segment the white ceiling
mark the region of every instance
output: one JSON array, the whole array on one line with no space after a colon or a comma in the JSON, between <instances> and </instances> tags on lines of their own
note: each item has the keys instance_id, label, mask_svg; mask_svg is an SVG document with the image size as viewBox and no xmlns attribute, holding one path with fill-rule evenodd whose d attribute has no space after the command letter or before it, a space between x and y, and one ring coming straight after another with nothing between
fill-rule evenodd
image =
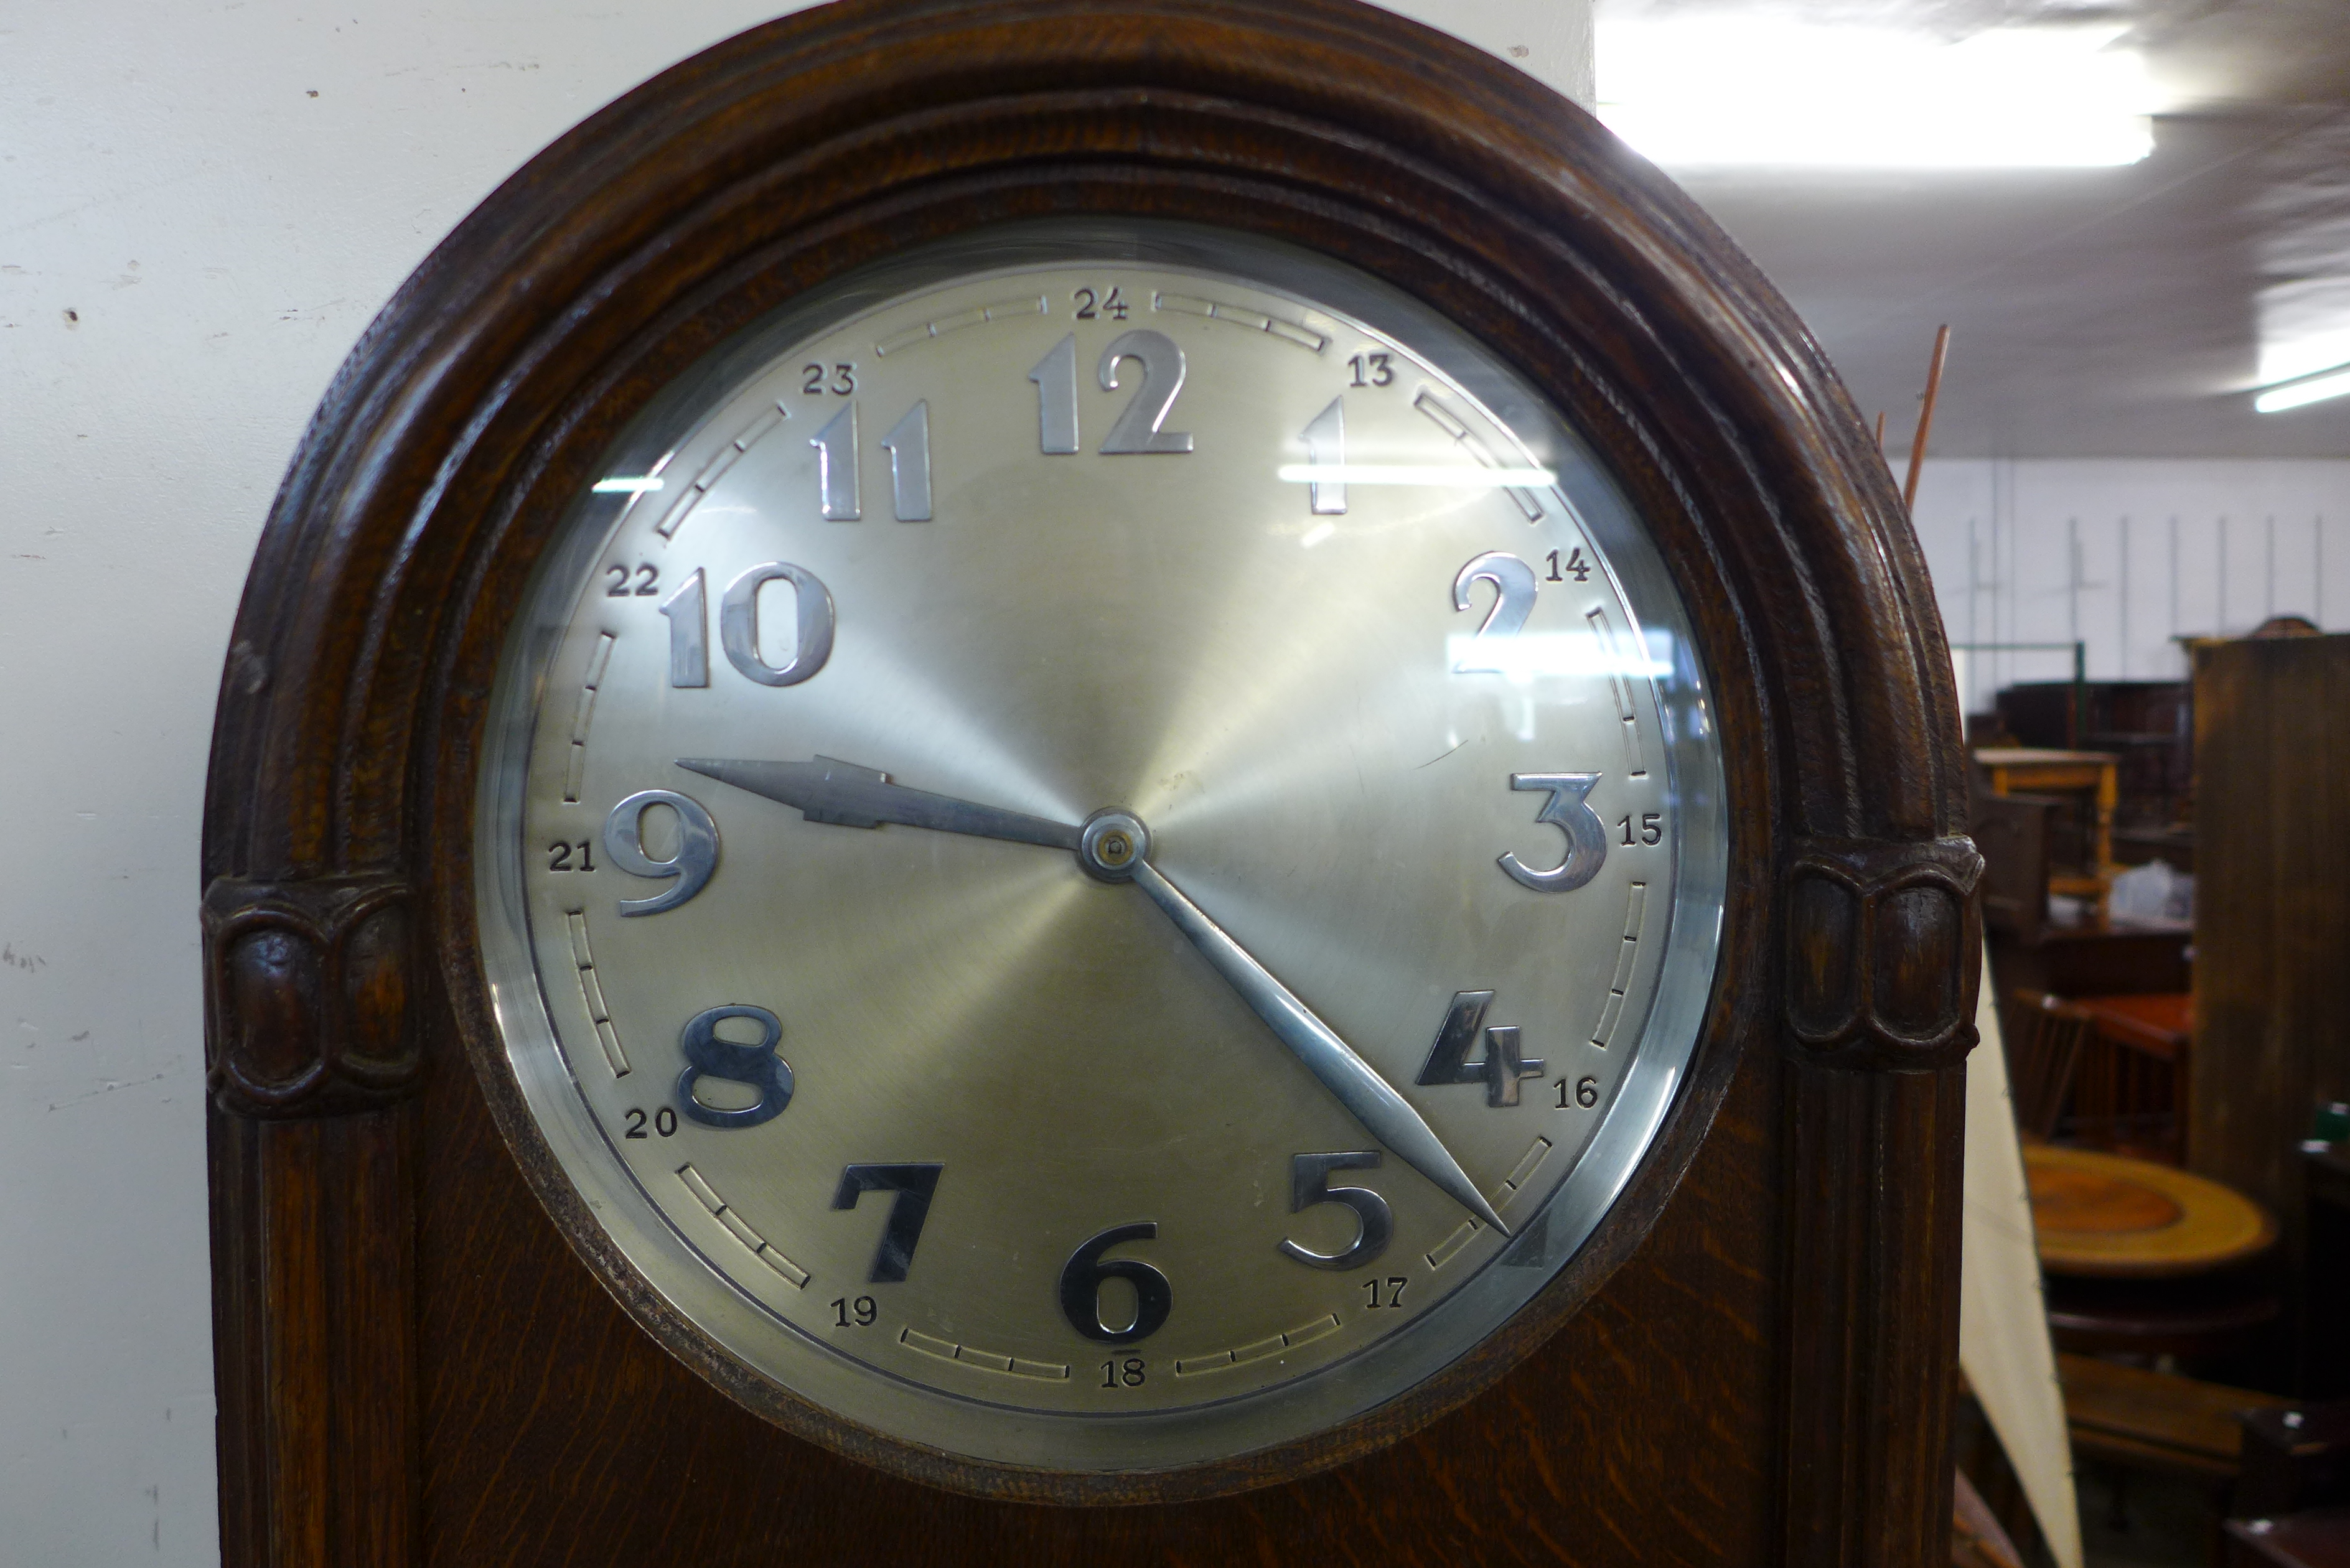
<instances>
[{"instance_id":1,"label":"white ceiling","mask_svg":"<svg viewBox=\"0 0 2350 1568\"><path fill-rule=\"evenodd\" d=\"M1888 446L1906 451L1936 326L1953 326L1951 354L1930 446L1935 455L2026 457L2350 457L2350 398L2268 415L2251 408L2263 341L2327 317L2350 328L2350 0L2133 0L2083 5L2022 0L1727 0L1741 9L1804 20L1898 25L1956 37L1995 25L2066 20L2124 22L2174 110L2157 118L2155 154L2126 168L1961 171L1669 170L1778 283L1825 346L1866 414L1889 413ZM1725 0L1606 0L1602 16L1724 9Z\"/></svg>"}]
</instances>

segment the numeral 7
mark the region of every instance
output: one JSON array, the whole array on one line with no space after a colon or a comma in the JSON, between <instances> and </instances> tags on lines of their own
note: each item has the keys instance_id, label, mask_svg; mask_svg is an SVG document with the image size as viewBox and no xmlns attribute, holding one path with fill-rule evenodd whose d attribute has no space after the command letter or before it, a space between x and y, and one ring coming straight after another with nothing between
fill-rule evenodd
<instances>
[{"instance_id":1,"label":"numeral 7","mask_svg":"<svg viewBox=\"0 0 2350 1568\"><path fill-rule=\"evenodd\" d=\"M846 1167L831 1207L837 1210L856 1209L864 1192L889 1191L896 1193L868 1276L868 1282L900 1282L906 1279L943 1166L940 1163L912 1164L850 1164Z\"/></svg>"}]
</instances>

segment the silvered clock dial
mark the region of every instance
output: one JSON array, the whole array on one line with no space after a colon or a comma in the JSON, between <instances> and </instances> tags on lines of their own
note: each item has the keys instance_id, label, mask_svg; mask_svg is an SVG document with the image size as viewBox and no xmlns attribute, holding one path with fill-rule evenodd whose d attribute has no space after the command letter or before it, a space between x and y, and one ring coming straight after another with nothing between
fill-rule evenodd
<instances>
[{"instance_id":1,"label":"silvered clock dial","mask_svg":"<svg viewBox=\"0 0 2350 1568\"><path fill-rule=\"evenodd\" d=\"M1726 867L1719 753L1688 621L1640 522L1562 419L1476 343L1390 288L1309 254L1190 228L1097 225L1007 230L897 262L760 323L668 389L617 443L540 570L500 674L477 819L482 935L506 1055L550 1151L621 1259L719 1357L859 1428L970 1461L1097 1473L1227 1459L1328 1428L1395 1397L1470 1351L1543 1288L1607 1210L1657 1131L1690 1054L1714 970Z\"/></svg>"}]
</instances>

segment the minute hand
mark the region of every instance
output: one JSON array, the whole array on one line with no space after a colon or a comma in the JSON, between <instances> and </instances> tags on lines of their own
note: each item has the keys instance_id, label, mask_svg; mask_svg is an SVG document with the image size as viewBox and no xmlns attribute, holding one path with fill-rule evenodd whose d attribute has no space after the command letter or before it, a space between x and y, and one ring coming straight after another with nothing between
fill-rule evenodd
<instances>
[{"instance_id":1,"label":"minute hand","mask_svg":"<svg viewBox=\"0 0 2350 1568\"><path fill-rule=\"evenodd\" d=\"M1284 1044L1373 1136L1471 1212L1506 1237L1508 1228L1426 1121L1369 1064L1146 858L1134 865L1132 878L1176 925Z\"/></svg>"}]
</instances>

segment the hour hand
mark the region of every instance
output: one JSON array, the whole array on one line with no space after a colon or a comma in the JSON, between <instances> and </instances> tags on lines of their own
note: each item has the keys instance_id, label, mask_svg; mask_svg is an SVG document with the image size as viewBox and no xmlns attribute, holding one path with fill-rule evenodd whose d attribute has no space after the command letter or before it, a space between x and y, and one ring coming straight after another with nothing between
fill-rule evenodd
<instances>
[{"instance_id":1,"label":"hour hand","mask_svg":"<svg viewBox=\"0 0 2350 1568\"><path fill-rule=\"evenodd\" d=\"M871 829L893 824L1072 850L1078 848L1078 827L893 784L885 773L820 755L806 763L701 758L677 758L677 765L801 810L806 821Z\"/></svg>"}]
</instances>

